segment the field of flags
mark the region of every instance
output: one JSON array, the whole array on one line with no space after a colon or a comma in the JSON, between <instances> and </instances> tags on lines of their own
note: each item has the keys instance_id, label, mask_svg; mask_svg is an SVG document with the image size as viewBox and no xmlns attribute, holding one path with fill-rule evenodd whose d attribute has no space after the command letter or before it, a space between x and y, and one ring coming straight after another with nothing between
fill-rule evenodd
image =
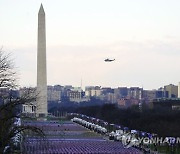
<instances>
[{"instance_id":1,"label":"field of flags","mask_svg":"<svg viewBox=\"0 0 180 154\"><path fill-rule=\"evenodd\" d=\"M67 154L65 153L74 154L100 154L98 153L107 154L116 154L120 153L125 154L139 154L143 153L139 150L133 147L127 148L125 148L121 142L117 142L110 140L109 139L108 131L106 128L99 125L88 122L82 121L84 120L77 117L73 117L71 121L36 121L26 122L23 124L28 125L35 126L42 129L45 134L45 137L43 138L36 136L28 135L23 139L22 146L23 153L28 154Z\"/></svg>"}]
</instances>

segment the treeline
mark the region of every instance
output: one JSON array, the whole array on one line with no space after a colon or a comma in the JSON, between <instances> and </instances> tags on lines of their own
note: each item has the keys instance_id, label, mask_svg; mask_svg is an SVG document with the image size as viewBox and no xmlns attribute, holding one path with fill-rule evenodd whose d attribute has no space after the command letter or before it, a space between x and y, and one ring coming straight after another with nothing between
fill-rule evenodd
<instances>
[{"instance_id":1,"label":"treeline","mask_svg":"<svg viewBox=\"0 0 180 154\"><path fill-rule=\"evenodd\" d=\"M163 137L172 136L176 137L180 136L180 111L168 110L170 109L164 108L156 108L152 109L144 108L140 111L137 105L127 109L121 109L119 108L115 105L110 104L106 104L102 106L81 107L76 109L76 112L79 113L98 118L106 121L112 123L128 127L131 129L141 130L146 132L158 134L158 136L165 136Z\"/></svg>"},{"instance_id":2,"label":"treeline","mask_svg":"<svg viewBox=\"0 0 180 154\"><path fill-rule=\"evenodd\" d=\"M65 98L63 98L60 103L56 102L48 102L48 112L51 113L58 112L56 111L63 112L70 112L68 113L72 112L71 113L75 112L80 108L84 107L97 106L101 106L105 104L106 102L95 98L91 98L91 100L87 102L76 103L74 102L69 101L69 99Z\"/></svg>"},{"instance_id":3,"label":"treeline","mask_svg":"<svg viewBox=\"0 0 180 154\"><path fill-rule=\"evenodd\" d=\"M52 113L61 112L78 113L97 118L101 119L110 123L121 125L129 128L157 134L160 136L168 137L169 136L179 137L180 135L180 111L171 110L170 108L162 107L158 106L152 109L148 108L145 104L140 111L138 106L132 106L131 108L125 109L119 108L117 105L113 104L103 104L106 102L99 102L99 100L94 99L90 101L92 102L76 103L75 103L68 101L60 103L52 103L54 102L49 103L49 112Z\"/></svg>"}]
</instances>

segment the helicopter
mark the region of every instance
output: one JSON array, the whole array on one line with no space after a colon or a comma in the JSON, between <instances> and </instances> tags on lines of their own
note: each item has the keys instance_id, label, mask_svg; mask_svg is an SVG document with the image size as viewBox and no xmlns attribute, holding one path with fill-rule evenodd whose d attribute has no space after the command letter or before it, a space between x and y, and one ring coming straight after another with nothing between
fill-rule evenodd
<instances>
[{"instance_id":1,"label":"helicopter","mask_svg":"<svg viewBox=\"0 0 180 154\"><path fill-rule=\"evenodd\" d=\"M103 61L107 62L111 62L116 60L114 59L110 59L108 58Z\"/></svg>"}]
</instances>

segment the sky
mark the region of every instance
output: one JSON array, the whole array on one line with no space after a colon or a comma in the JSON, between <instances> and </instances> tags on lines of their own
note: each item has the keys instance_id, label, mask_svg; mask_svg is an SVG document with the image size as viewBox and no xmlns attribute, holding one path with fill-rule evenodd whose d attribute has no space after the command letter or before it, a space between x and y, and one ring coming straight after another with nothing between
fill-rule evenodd
<instances>
[{"instance_id":1,"label":"sky","mask_svg":"<svg viewBox=\"0 0 180 154\"><path fill-rule=\"evenodd\" d=\"M47 59L47 77L48 85L56 85L54 84L80 86L82 81L82 86L99 85L105 87L118 87L125 86L129 87L136 86L142 87L145 89L155 89L171 83L177 85L180 80L180 0L52 0L0 0L0 46L4 52L11 52L19 77L19 84L22 86L36 86L37 44L37 34L38 12L42 2L46 15L46 29ZM115 62L107 63L103 61L107 58L115 58Z\"/></svg>"}]
</instances>

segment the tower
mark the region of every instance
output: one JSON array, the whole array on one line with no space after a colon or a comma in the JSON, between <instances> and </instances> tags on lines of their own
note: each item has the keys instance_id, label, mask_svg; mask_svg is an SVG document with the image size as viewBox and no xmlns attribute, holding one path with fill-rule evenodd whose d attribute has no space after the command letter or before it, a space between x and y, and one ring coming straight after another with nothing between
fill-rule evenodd
<instances>
[{"instance_id":1,"label":"tower","mask_svg":"<svg viewBox=\"0 0 180 154\"><path fill-rule=\"evenodd\" d=\"M37 102L36 113L37 117L46 117L47 115L47 81L46 64L46 36L45 19L45 13L42 4L41 4L38 15L38 34L37 51L37 94L38 92Z\"/></svg>"}]
</instances>

